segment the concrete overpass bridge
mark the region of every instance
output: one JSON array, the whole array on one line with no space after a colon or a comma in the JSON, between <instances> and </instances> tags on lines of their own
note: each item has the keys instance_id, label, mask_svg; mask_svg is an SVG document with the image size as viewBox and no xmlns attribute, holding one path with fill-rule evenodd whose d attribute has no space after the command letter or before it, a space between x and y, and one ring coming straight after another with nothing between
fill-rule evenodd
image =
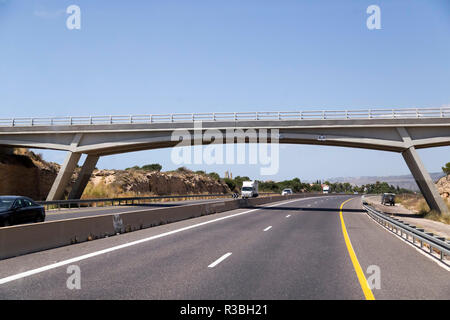
<instances>
[{"instance_id":1,"label":"concrete overpass bridge","mask_svg":"<svg viewBox=\"0 0 450 320\"><path fill-rule=\"evenodd\" d=\"M202 131L209 130L225 134L227 130L234 129L237 134L233 138L222 143L261 142L260 129L278 130L277 142L288 144L310 144L361 148L388 151L401 153L429 206L433 209L444 214L450 214L417 153L416 149L450 145L450 108L416 109L383 109L336 111L260 112L163 114L153 115L36 118L0 119L0 147L21 147L60 150L67 151L67 156L49 193L47 200L61 199L72 174L82 154L87 154L79 176L69 195L71 199L79 198L87 184L97 162L101 156L144 150L173 147L179 144L179 140L173 140L173 134L177 133L197 144L208 144L212 142L198 136L198 124L201 123ZM256 137L249 134L253 129L256 133ZM268 142L275 137L269 135Z\"/></svg>"}]
</instances>

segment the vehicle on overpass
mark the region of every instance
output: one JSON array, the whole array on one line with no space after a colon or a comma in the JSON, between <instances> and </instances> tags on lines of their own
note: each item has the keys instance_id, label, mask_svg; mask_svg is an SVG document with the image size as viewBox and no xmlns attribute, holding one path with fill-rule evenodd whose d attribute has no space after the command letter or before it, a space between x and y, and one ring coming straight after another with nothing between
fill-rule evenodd
<instances>
[{"instance_id":1,"label":"vehicle on overpass","mask_svg":"<svg viewBox=\"0 0 450 320\"><path fill-rule=\"evenodd\" d=\"M35 202L31 199L27 197L19 196L0 196L0 226L9 226L17 224L27 223L34 222L43 222L45 219L45 208Z\"/></svg>"},{"instance_id":2,"label":"vehicle on overpass","mask_svg":"<svg viewBox=\"0 0 450 320\"><path fill-rule=\"evenodd\" d=\"M283 188L281 195L288 195L293 194L293 193L292 189L288 188L284 189Z\"/></svg>"},{"instance_id":3,"label":"vehicle on overpass","mask_svg":"<svg viewBox=\"0 0 450 320\"><path fill-rule=\"evenodd\" d=\"M384 193L382 196L381 202L383 205L387 205L394 206L395 204L395 194L393 193Z\"/></svg>"},{"instance_id":4,"label":"vehicle on overpass","mask_svg":"<svg viewBox=\"0 0 450 320\"><path fill-rule=\"evenodd\" d=\"M242 198L246 198L257 197L258 195L258 182L256 181L243 181L243 185L241 190L241 194Z\"/></svg>"}]
</instances>

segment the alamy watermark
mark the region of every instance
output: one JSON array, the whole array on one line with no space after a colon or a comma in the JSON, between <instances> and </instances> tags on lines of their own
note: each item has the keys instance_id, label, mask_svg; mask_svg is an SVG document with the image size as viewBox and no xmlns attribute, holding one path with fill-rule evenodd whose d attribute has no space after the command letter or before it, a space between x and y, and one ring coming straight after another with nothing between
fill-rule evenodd
<instances>
[{"instance_id":1,"label":"alamy watermark","mask_svg":"<svg viewBox=\"0 0 450 320\"><path fill-rule=\"evenodd\" d=\"M371 5L367 8L366 13L371 15L366 19L366 25L369 30L373 30L377 29L377 30L381 29L381 10L379 6L377 5Z\"/></svg>"},{"instance_id":2,"label":"alamy watermark","mask_svg":"<svg viewBox=\"0 0 450 320\"><path fill-rule=\"evenodd\" d=\"M367 277L367 281L368 285L371 290L377 289L377 290L381 289L381 274L380 267L376 265L371 265L367 267L366 273L371 276Z\"/></svg>"},{"instance_id":3,"label":"alamy watermark","mask_svg":"<svg viewBox=\"0 0 450 320\"><path fill-rule=\"evenodd\" d=\"M79 266L75 265L69 265L67 268L67 272L70 276L68 278L66 282L66 285L69 290L80 290L81 288L81 270Z\"/></svg>"},{"instance_id":4,"label":"alamy watermark","mask_svg":"<svg viewBox=\"0 0 450 320\"><path fill-rule=\"evenodd\" d=\"M274 175L278 173L279 169L279 129L227 129L223 130L213 129L209 129L203 130L201 121L194 122L194 130L192 134L189 130L174 130L171 136L171 141L178 141L176 146L181 148L173 148L171 154L171 159L173 163L177 165L204 164L208 165L235 164L241 164L260 165L260 175ZM248 141L249 145L248 150L248 158L247 155L245 145Z\"/></svg>"},{"instance_id":5,"label":"alamy watermark","mask_svg":"<svg viewBox=\"0 0 450 320\"><path fill-rule=\"evenodd\" d=\"M72 30L77 29L77 30L81 29L81 10L79 6L75 5L71 5L67 7L66 12L69 15L66 21L66 27L70 30Z\"/></svg>"}]
</instances>

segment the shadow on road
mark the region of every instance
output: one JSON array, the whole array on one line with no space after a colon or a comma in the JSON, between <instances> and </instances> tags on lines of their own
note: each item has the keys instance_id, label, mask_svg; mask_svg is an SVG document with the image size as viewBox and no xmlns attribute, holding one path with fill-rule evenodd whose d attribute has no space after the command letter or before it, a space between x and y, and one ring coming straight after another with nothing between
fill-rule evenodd
<instances>
[{"instance_id":1,"label":"shadow on road","mask_svg":"<svg viewBox=\"0 0 450 320\"><path fill-rule=\"evenodd\" d=\"M279 211L277 210L290 211L315 211L334 212L338 212L341 210L338 208L333 208L303 207L284 207L286 206L280 207L282 206L278 207L277 206L273 207L265 207L255 206L250 208L255 208L263 210L272 210ZM342 209L343 212L365 212L365 210L361 209Z\"/></svg>"}]
</instances>

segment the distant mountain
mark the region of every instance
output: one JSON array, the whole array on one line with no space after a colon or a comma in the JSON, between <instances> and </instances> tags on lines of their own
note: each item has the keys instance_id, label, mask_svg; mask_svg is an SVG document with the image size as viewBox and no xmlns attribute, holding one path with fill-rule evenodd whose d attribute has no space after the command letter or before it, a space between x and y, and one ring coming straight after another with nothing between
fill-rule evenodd
<instances>
[{"instance_id":1,"label":"distant mountain","mask_svg":"<svg viewBox=\"0 0 450 320\"><path fill-rule=\"evenodd\" d=\"M341 182L347 182L353 185L359 185L357 186L368 184L376 183L376 181L385 182L396 187L404 188L415 191L420 191L412 175L399 175L397 176L372 176L350 177L338 177L326 179L328 181L332 183ZM434 182L446 175L441 172L436 172L434 173L429 173Z\"/></svg>"}]
</instances>

